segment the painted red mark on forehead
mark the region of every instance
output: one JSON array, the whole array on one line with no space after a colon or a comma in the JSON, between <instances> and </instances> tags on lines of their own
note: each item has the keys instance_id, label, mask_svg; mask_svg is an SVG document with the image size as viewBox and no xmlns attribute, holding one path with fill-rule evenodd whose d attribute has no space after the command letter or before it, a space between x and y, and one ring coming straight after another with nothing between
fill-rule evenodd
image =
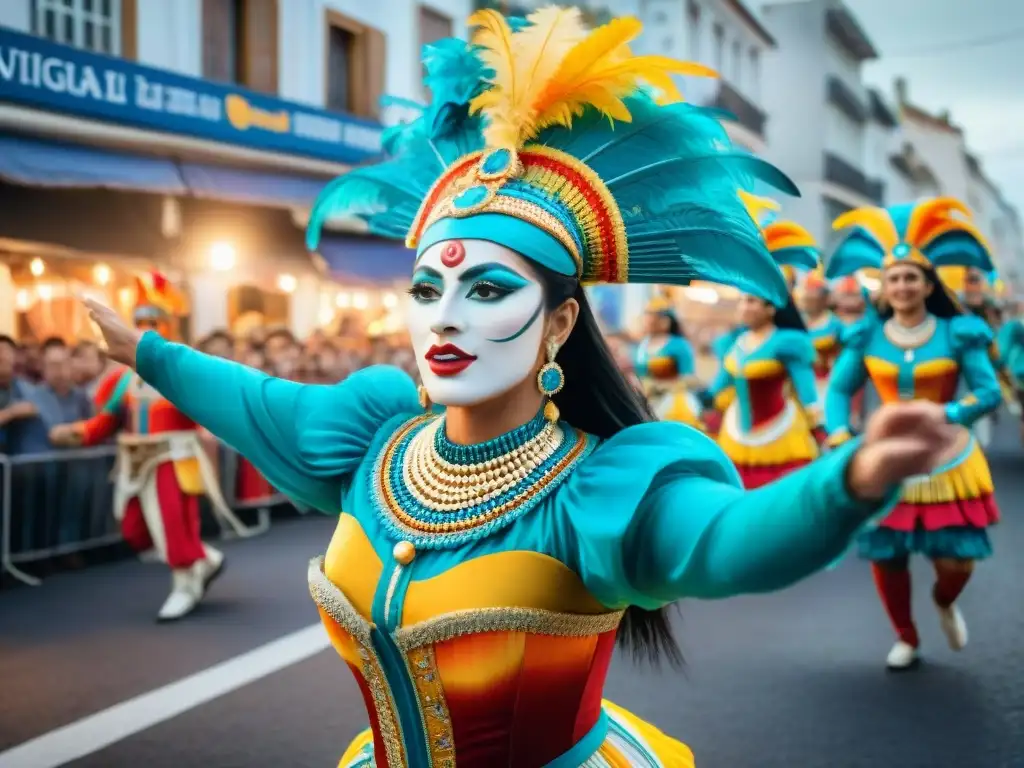
<instances>
[{"instance_id":1,"label":"painted red mark on forehead","mask_svg":"<svg viewBox=\"0 0 1024 768\"><path fill-rule=\"evenodd\" d=\"M455 267L462 263L465 258L466 254L464 245L459 241L448 241L442 249L440 257L442 264L449 268Z\"/></svg>"}]
</instances>

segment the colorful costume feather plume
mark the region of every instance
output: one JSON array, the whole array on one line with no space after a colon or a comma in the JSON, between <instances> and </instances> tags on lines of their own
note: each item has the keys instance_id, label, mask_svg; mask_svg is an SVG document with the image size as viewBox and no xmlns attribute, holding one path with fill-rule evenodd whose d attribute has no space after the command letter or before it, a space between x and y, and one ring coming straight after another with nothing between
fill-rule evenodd
<instances>
[{"instance_id":1,"label":"colorful costume feather plume","mask_svg":"<svg viewBox=\"0 0 1024 768\"><path fill-rule=\"evenodd\" d=\"M469 20L474 30L472 45L445 40L426 49L427 74L434 100L421 117L388 141L389 157L379 165L356 169L327 185L311 215L307 241L315 249L323 221L337 215L359 216L379 235L401 237L420 251L448 238L487 239L504 245L550 269L591 283L642 282L686 285L693 279L728 284L780 304L788 299L786 282L737 191L751 192L761 183L790 195L799 192L780 170L733 144L719 121L720 113L682 102L672 75L714 75L708 68L656 56L634 56L629 47L643 29L636 19L620 19L588 32L575 9L541 8L523 21L506 20L494 11L480 11Z\"/></svg>"},{"instance_id":2,"label":"colorful costume feather plume","mask_svg":"<svg viewBox=\"0 0 1024 768\"><path fill-rule=\"evenodd\" d=\"M982 234L971 220L970 209L954 198L942 197L886 208L860 208L849 211L832 222L835 230L851 229L834 250L828 262L827 275L831 278L841 277L868 268L881 269L899 263L913 263L925 268L974 267L986 272L993 268L989 248Z\"/></svg>"}]
</instances>

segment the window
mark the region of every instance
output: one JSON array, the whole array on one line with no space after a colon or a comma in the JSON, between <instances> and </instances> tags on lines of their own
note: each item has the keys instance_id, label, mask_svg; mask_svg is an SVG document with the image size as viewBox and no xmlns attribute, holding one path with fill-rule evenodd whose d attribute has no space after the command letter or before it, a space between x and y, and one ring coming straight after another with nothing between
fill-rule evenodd
<instances>
[{"instance_id":1,"label":"window","mask_svg":"<svg viewBox=\"0 0 1024 768\"><path fill-rule=\"evenodd\" d=\"M713 66L718 72L722 72L724 65L725 51L724 28L719 24L715 24L713 28L714 46L713 56L714 54Z\"/></svg>"},{"instance_id":2,"label":"window","mask_svg":"<svg viewBox=\"0 0 1024 768\"><path fill-rule=\"evenodd\" d=\"M325 100L327 109L375 119L379 116L381 99L384 89L386 41L384 35L376 29L356 22L332 10L327 10L326 53L326 85Z\"/></svg>"},{"instance_id":3,"label":"window","mask_svg":"<svg viewBox=\"0 0 1024 768\"><path fill-rule=\"evenodd\" d=\"M202 16L203 74L205 78L221 82L236 83L263 92L276 93L278 89L278 0L202 0Z\"/></svg>"},{"instance_id":4,"label":"window","mask_svg":"<svg viewBox=\"0 0 1024 768\"><path fill-rule=\"evenodd\" d=\"M355 108L353 102L353 60L357 45L356 35L347 29L331 25L329 32L328 65L328 83L327 108L334 111L345 112L353 112Z\"/></svg>"},{"instance_id":5,"label":"window","mask_svg":"<svg viewBox=\"0 0 1024 768\"><path fill-rule=\"evenodd\" d=\"M742 89L742 50L740 42L737 40L732 43L732 70L730 77L736 87Z\"/></svg>"},{"instance_id":6,"label":"window","mask_svg":"<svg viewBox=\"0 0 1024 768\"><path fill-rule=\"evenodd\" d=\"M453 24L451 18L424 6L419 7L419 35L420 51L425 46L443 39L453 37ZM429 104L430 98L429 89L424 85L424 98Z\"/></svg>"},{"instance_id":7,"label":"window","mask_svg":"<svg viewBox=\"0 0 1024 768\"><path fill-rule=\"evenodd\" d=\"M757 102L760 98L760 55L758 49L751 48L749 54L749 73L748 77L749 83L749 96Z\"/></svg>"},{"instance_id":8,"label":"window","mask_svg":"<svg viewBox=\"0 0 1024 768\"><path fill-rule=\"evenodd\" d=\"M690 0L687 8L688 24L688 57L693 61L700 61L701 49L700 43L701 37L701 26L700 7L692 0Z\"/></svg>"},{"instance_id":9,"label":"window","mask_svg":"<svg viewBox=\"0 0 1024 768\"><path fill-rule=\"evenodd\" d=\"M242 0L203 0L202 12L203 54L203 76L208 79L220 82L233 83L243 83L243 71L241 55L242 47L242 21L243 15Z\"/></svg>"},{"instance_id":10,"label":"window","mask_svg":"<svg viewBox=\"0 0 1024 768\"><path fill-rule=\"evenodd\" d=\"M92 51L118 56L122 54L122 0L34 0L33 33L56 42Z\"/></svg>"}]
</instances>

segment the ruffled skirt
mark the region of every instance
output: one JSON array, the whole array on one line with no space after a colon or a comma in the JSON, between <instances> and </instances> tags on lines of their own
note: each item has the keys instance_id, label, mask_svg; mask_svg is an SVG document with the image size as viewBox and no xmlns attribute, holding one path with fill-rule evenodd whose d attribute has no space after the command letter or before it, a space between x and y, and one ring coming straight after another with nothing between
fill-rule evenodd
<instances>
[{"instance_id":1,"label":"ruffled skirt","mask_svg":"<svg viewBox=\"0 0 1024 768\"><path fill-rule=\"evenodd\" d=\"M699 429L704 429L699 417L700 406L694 394L686 390L678 390L650 396L649 400L651 407L655 414L660 420L680 422Z\"/></svg>"},{"instance_id":2,"label":"ruffled skirt","mask_svg":"<svg viewBox=\"0 0 1024 768\"><path fill-rule=\"evenodd\" d=\"M622 708L606 700L602 704L608 727L602 742L597 746L597 750L581 763L577 768L694 768L694 759L691 751L686 745L664 734L655 727ZM375 768L372 732L368 728L354 740L341 759L338 768ZM560 768L570 768L560 757L556 762ZM458 748L456 744L456 760Z\"/></svg>"},{"instance_id":3,"label":"ruffled skirt","mask_svg":"<svg viewBox=\"0 0 1024 768\"><path fill-rule=\"evenodd\" d=\"M750 431L743 431L739 425L739 414L737 405L731 405L724 415L718 437L719 445L736 466L745 487L749 489L760 487L809 463L818 456L818 448L803 410L790 399L781 413L769 422Z\"/></svg>"},{"instance_id":4,"label":"ruffled skirt","mask_svg":"<svg viewBox=\"0 0 1024 768\"><path fill-rule=\"evenodd\" d=\"M980 445L972 436L958 456L930 476L907 481L901 500L884 519L860 535L858 542L861 557L876 561L900 558L916 553L935 559L985 559L992 552L986 528L998 522L999 516L990 469Z\"/></svg>"}]
</instances>

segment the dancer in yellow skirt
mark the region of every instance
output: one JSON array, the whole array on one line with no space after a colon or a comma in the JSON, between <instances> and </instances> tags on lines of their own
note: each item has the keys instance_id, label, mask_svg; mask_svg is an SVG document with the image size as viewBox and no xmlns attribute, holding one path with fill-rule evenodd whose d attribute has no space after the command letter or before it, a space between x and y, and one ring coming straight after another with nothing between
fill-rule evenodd
<instances>
[{"instance_id":1,"label":"dancer in yellow skirt","mask_svg":"<svg viewBox=\"0 0 1024 768\"><path fill-rule=\"evenodd\" d=\"M818 456L819 444L824 440L823 417L813 367L818 355L790 292L786 305L780 309L754 295L742 295L739 305L739 325L742 329L726 353L718 375L704 395L706 420L716 412L723 413L717 434L720 447L735 464L746 488L757 488L811 462ZM769 252L781 267L812 269L818 264L818 252L812 236L804 228L792 222L767 221L762 229ZM772 208L772 201L741 194L753 219Z\"/></svg>"},{"instance_id":2,"label":"dancer in yellow skirt","mask_svg":"<svg viewBox=\"0 0 1024 768\"><path fill-rule=\"evenodd\" d=\"M861 555L871 561L876 587L898 637L886 661L891 669L907 669L918 661L919 636L911 614L909 556L918 552L932 560L937 575L932 597L950 647L958 651L967 644L967 626L955 602L968 582L975 562L992 554L987 530L999 517L989 468L980 445L968 428L999 405L1001 392L988 352L993 333L981 319L964 313L935 268L957 265L991 269L990 255L981 235L969 219L970 211L960 202L946 197L913 204L853 210L835 220L836 229L851 229L829 261L829 274L838 277L865 266L882 268L883 309L880 317L869 316L848 334L829 389L826 409L831 443L839 445L849 438L850 397L870 378L884 403L921 399L944 405L949 423L957 426L955 444L935 471L907 483L900 502L891 513L860 538ZM961 380L966 383L966 393L956 396Z\"/></svg>"},{"instance_id":3,"label":"dancer in yellow skirt","mask_svg":"<svg viewBox=\"0 0 1024 768\"><path fill-rule=\"evenodd\" d=\"M648 304L645 315L646 334L637 347L634 360L634 367L644 386L645 394L656 416L663 420L676 421L700 428L700 402L694 393L695 375L695 363L693 350L683 331L670 300L664 296L658 296Z\"/></svg>"},{"instance_id":4,"label":"dancer in yellow skirt","mask_svg":"<svg viewBox=\"0 0 1024 768\"><path fill-rule=\"evenodd\" d=\"M711 598L781 589L833 562L865 520L888 509L904 476L925 470L945 444L942 408L910 407L872 426L870 439L845 446L808 468L755 491L743 491L733 466L711 440L683 424L650 420L645 405L616 367L587 301L584 284L636 282L685 285L694 279L725 283L783 306L788 298L784 279L734 192L762 180L795 192L778 170L732 145L713 112L681 102L671 75L707 72L663 57L633 57L628 46L642 31L636 19L618 19L588 34L577 9L545 8L514 28L492 10L471 17L475 46L448 40L430 47L426 64L433 103L422 118L388 137L389 161L349 172L328 186L311 213L310 246L316 248L322 222L335 215L361 215L374 233L404 237L416 251L407 320L424 391L397 367L370 367L331 387L290 382L134 330L109 309L91 304L113 359L126 363L189 416L248 457L274 486L299 503L339 516L327 553L308 567L309 586L333 645L354 675L367 707L370 729L345 756L345 765L399 768L690 767L690 750L602 697L616 642L647 658L680 658L664 608L682 597Z\"/></svg>"}]
</instances>

